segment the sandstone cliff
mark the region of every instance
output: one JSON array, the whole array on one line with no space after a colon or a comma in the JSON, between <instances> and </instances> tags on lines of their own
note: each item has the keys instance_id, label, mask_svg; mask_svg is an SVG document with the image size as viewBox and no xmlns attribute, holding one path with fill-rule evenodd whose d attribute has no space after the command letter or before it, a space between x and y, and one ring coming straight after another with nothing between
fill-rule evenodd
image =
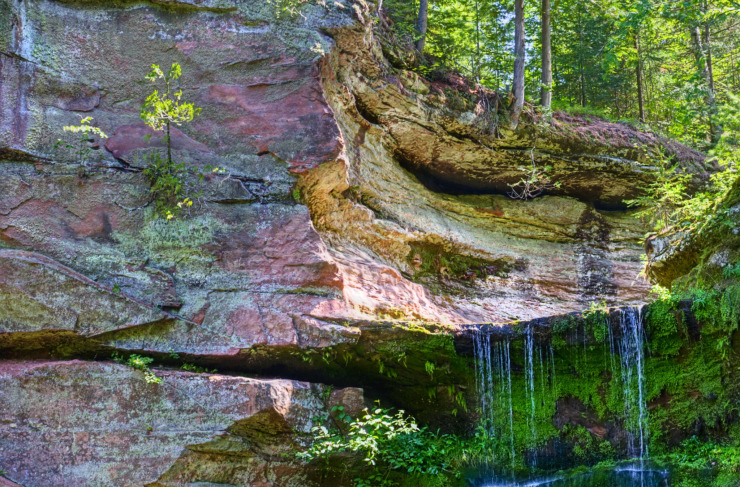
<instances>
[{"instance_id":1,"label":"sandstone cliff","mask_svg":"<svg viewBox=\"0 0 740 487\"><path fill-rule=\"evenodd\" d=\"M362 387L429 420L464 423L465 415L452 419L450 398L418 399L429 387L466 389L470 366L455 354L451 337L440 330L463 324L528 319L580 310L593 301L634 305L644 301L650 286L640 278L643 228L621 204L649 180L650 157L663 148L700 178L702 155L624 125L557 114L550 123L531 111L515 133L502 125L503 101L452 76L429 82L413 72L378 23L373 2L299 2L298 14L283 11L281 2L133 1L0 0L0 359L0 468L15 482L24 485L209 485L307 485L312 472L279 455L302 442L316 415L328 415L332 404L362 404L361 390L335 391L294 378ZM168 222L155 215L140 156L161 139L145 142L138 109L151 88L142 79L151 64L183 66L182 88L203 110L192 124L173 133L174 156L193 167L217 166L226 170L197 182L201 195L189 214ZM274 381L163 370L164 384L146 384L141 374L119 365L50 359L108 359L113 350L146 353L174 366L184 359L231 373L268 373ZM111 138L99 141L83 165L68 151L53 148L63 127L89 115ZM531 201L512 200L505 193L532 158L551 167L561 187ZM446 368L437 384L425 379L424 362L431 353ZM395 326L409 320L436 324L436 328ZM52 452L27 456L24 449Z\"/></svg>"}]
</instances>

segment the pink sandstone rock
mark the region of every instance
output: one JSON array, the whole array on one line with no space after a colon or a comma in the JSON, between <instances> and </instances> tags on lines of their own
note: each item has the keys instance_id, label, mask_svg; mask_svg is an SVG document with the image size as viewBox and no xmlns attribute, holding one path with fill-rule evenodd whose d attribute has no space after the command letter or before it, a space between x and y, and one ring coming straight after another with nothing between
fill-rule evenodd
<instances>
[{"instance_id":1,"label":"pink sandstone rock","mask_svg":"<svg viewBox=\"0 0 740 487\"><path fill-rule=\"evenodd\" d=\"M163 381L159 384L146 384L143 373L124 365L76 361L64 362L0 362L0 460L9 480L25 486L56 487L79 485L112 486L149 484L175 486L184 481L277 486L306 485L306 470L295 460L282 456L303 444L314 423L312 418L329 413L320 398L323 387L301 382L282 380L257 380L247 378L162 370L153 371ZM356 402L362 395L361 389L341 393Z\"/></svg>"}]
</instances>

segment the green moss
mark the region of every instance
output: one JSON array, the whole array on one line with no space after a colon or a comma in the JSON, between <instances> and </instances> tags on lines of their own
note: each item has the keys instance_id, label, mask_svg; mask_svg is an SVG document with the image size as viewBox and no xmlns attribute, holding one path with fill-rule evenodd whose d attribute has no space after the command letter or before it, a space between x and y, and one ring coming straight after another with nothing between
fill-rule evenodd
<instances>
[{"instance_id":1,"label":"green moss","mask_svg":"<svg viewBox=\"0 0 740 487\"><path fill-rule=\"evenodd\" d=\"M686 333L686 328L684 316L682 312L675 309L676 303L671 300L661 300L652 304L646 314L645 321L645 327L649 338L648 343L650 351L655 355L672 356L677 355L685 343Z\"/></svg>"},{"instance_id":2,"label":"green moss","mask_svg":"<svg viewBox=\"0 0 740 487\"><path fill-rule=\"evenodd\" d=\"M606 311L601 309L583 314L585 330L592 339L595 344L604 344L609 334L608 321L608 315Z\"/></svg>"},{"instance_id":3,"label":"green moss","mask_svg":"<svg viewBox=\"0 0 740 487\"><path fill-rule=\"evenodd\" d=\"M543 446L557 437L573 447L572 460L590 464L619 456L615 446L590 433L583 425L610 425L619 428L636 423L636 417L625 418L625 396L620 369L621 358L616 354L608 325L610 320L607 311L600 311L562 317L552 323L549 344L544 337L537 337L534 350L534 386L529 385L526 370L524 340L517 338L510 345L512 369L510 398L507 388L497 390L492 428L502 437L497 458L507 458L512 431L509 412L509 398L513 414L513 443L520 459L526 450ZM739 341L730 339L738 327L740 308L737 288L730 288L706 296L693 306L699 323L689 332L686 303L670 299L659 301L649 306L645 316L648 352L645 356L645 397L649 411L649 438L651 452L658 454L669 449L699 426L714 437L740 436L740 427L733 428L732 418L740 412L740 369L730 366L740 349ZM559 430L552 421L561 413L560 406L574 409L565 419L566 425Z\"/></svg>"},{"instance_id":4,"label":"green moss","mask_svg":"<svg viewBox=\"0 0 740 487\"><path fill-rule=\"evenodd\" d=\"M486 259L463 254L442 244L423 242L410 244L411 249L407 257L408 264L417 270L413 274L414 279L429 277L448 277L458 279L464 279L481 278L490 275L505 277L517 266L524 266L523 262L518 263L509 258L491 259Z\"/></svg>"}]
</instances>

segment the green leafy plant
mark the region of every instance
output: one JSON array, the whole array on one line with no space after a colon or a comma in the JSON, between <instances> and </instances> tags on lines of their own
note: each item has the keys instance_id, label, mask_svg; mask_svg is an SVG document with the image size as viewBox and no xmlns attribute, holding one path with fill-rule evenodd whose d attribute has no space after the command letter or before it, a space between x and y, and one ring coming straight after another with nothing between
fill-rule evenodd
<instances>
[{"instance_id":1,"label":"green leafy plant","mask_svg":"<svg viewBox=\"0 0 740 487\"><path fill-rule=\"evenodd\" d=\"M687 467L698 470L710 468L714 468L734 473L740 473L740 449L737 445L733 446L724 446L711 442L702 442L695 435L681 443L681 447L669 455L671 461L683 467Z\"/></svg>"},{"instance_id":2,"label":"green leafy plant","mask_svg":"<svg viewBox=\"0 0 740 487\"><path fill-rule=\"evenodd\" d=\"M73 134L71 140L65 141L59 138L54 146L55 150L61 147L72 151L76 162L82 165L86 165L88 156L93 149L91 145L95 140L95 136L101 139L108 138L107 134L98 127L92 124L93 117L85 117L80 120L80 125L69 125L63 127L63 132Z\"/></svg>"},{"instance_id":3,"label":"green leafy plant","mask_svg":"<svg viewBox=\"0 0 740 487\"><path fill-rule=\"evenodd\" d=\"M200 113L201 109L196 107L191 103L182 100L182 89L174 90L173 84L183 75L179 63L173 63L168 72L164 73L158 65L153 64L151 72L146 75L146 79L154 83L161 80L164 84L163 92L156 89L148 96L141 108L140 117L145 123L155 131L165 131L164 139L167 147L167 163L172 165L171 142L171 127L175 125L179 126L192 120Z\"/></svg>"},{"instance_id":4,"label":"green leafy plant","mask_svg":"<svg viewBox=\"0 0 740 487\"><path fill-rule=\"evenodd\" d=\"M641 187L643 194L634 199L624 200L629 207L636 207L640 208L633 216L645 220L659 232L664 232L669 230L677 223L679 210L687 198L687 186L691 178L689 174L679 171L677 164L672 162L662 151L655 161L654 180L649 185Z\"/></svg>"},{"instance_id":5,"label":"green leafy plant","mask_svg":"<svg viewBox=\"0 0 740 487\"><path fill-rule=\"evenodd\" d=\"M111 357L114 361L127 365L144 373L145 382L152 384L161 383L162 379L154 374L149 367L154 360L152 357L147 357L136 354L131 354L126 359L118 353L113 353Z\"/></svg>"},{"instance_id":6,"label":"green leafy plant","mask_svg":"<svg viewBox=\"0 0 740 487\"><path fill-rule=\"evenodd\" d=\"M716 164L719 170L714 172L706 183L691 195L688 190L691 176L681 171L676 163L674 163L661 152L656 160L655 179L650 185L641 188L645 193L637 198L625 201L629 206L641 208L634 215L648 221L657 232L670 232L683 231L699 233L718 224L734 225L727 209L723 207L723 202L739 175L737 161L740 157L740 118L737 114L740 110L740 99L728 94L728 103L720 112L719 121L725 128L720 140L710 154L708 161Z\"/></svg>"},{"instance_id":7,"label":"green leafy plant","mask_svg":"<svg viewBox=\"0 0 740 487\"><path fill-rule=\"evenodd\" d=\"M436 367L435 364L429 361L425 361L425 369L428 374L429 374L431 380L432 379L433 380Z\"/></svg>"},{"instance_id":8,"label":"green leafy plant","mask_svg":"<svg viewBox=\"0 0 740 487\"><path fill-rule=\"evenodd\" d=\"M363 416L349 422L343 432L337 429L330 430L324 425L315 426L312 430L315 441L309 450L296 454L300 458L308 461L320 458L325 458L345 452L350 452L361 455L365 463L370 469L369 473L362 478L355 478L356 487L380 487L396 485L390 473L396 472L414 476L436 475L444 473L452 475L462 442L456 436L433 433L424 428L420 428L412 418L405 415L404 411L398 411L394 414L389 410L377 408L372 411L366 410Z\"/></svg>"},{"instance_id":9,"label":"green leafy plant","mask_svg":"<svg viewBox=\"0 0 740 487\"><path fill-rule=\"evenodd\" d=\"M181 66L174 62L166 73L156 64L152 64L152 70L145 78L154 83L162 83L161 89L155 89L147 98L141 108L140 116L145 124L157 132L163 132L163 141L167 147L165 157L158 153L149 154L149 164L143 174L150 180L151 186L150 192L154 197L157 213L168 219L173 219L181 210L193 206L193 200L187 195L184 180L188 170L184 163L173 162L171 130L173 126L180 126L193 120L202 111L192 103L184 101L182 90L173 86L182 75Z\"/></svg>"}]
</instances>

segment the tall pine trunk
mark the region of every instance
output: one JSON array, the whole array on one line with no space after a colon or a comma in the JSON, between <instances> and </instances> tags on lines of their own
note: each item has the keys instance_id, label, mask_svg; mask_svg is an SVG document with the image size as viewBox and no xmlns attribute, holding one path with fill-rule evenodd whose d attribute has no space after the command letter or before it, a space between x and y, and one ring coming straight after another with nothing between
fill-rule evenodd
<instances>
[{"instance_id":1,"label":"tall pine trunk","mask_svg":"<svg viewBox=\"0 0 740 487\"><path fill-rule=\"evenodd\" d=\"M513 93L515 98L512 103L510 109L511 117L511 128L515 130L518 125L524 102L524 85L525 49L524 26L524 0L515 0L515 36L514 45L515 57L513 83Z\"/></svg>"},{"instance_id":2,"label":"tall pine trunk","mask_svg":"<svg viewBox=\"0 0 740 487\"><path fill-rule=\"evenodd\" d=\"M639 115L639 122L645 123L644 97L643 92L643 73L641 59L641 52L638 32L636 32L634 40L637 58L636 65L636 72Z\"/></svg>"},{"instance_id":3,"label":"tall pine trunk","mask_svg":"<svg viewBox=\"0 0 740 487\"><path fill-rule=\"evenodd\" d=\"M714 73L713 70L713 64L711 44L710 28L709 24L706 20L704 23L704 35L703 44L705 53L706 65L708 93L708 102L710 113L710 125L711 139L712 143L717 143L719 140L723 131L721 126L717 123L718 109L716 102Z\"/></svg>"},{"instance_id":4,"label":"tall pine trunk","mask_svg":"<svg viewBox=\"0 0 740 487\"><path fill-rule=\"evenodd\" d=\"M716 143L720 138L722 130L716 123L716 119L718 111L715 97L713 69L711 55L711 41L709 24L705 21L702 25L695 25L691 31L691 38L694 46L694 50L697 68L700 72L705 83L706 94L705 101L707 106L709 130L712 143ZM704 8L708 8L705 3Z\"/></svg>"},{"instance_id":5,"label":"tall pine trunk","mask_svg":"<svg viewBox=\"0 0 740 487\"><path fill-rule=\"evenodd\" d=\"M541 35L542 53L541 106L547 111L551 110L552 92L552 67L551 63L552 55L551 47L550 4L550 0L541 0L541 12L542 30Z\"/></svg>"},{"instance_id":6,"label":"tall pine trunk","mask_svg":"<svg viewBox=\"0 0 740 487\"><path fill-rule=\"evenodd\" d=\"M428 22L428 0L420 0L419 10L416 27L418 32L419 37L415 44L416 49L419 53L423 53L424 48Z\"/></svg>"},{"instance_id":7,"label":"tall pine trunk","mask_svg":"<svg viewBox=\"0 0 740 487\"><path fill-rule=\"evenodd\" d=\"M481 52L480 45L480 20L479 1L477 0L475 2L475 17L476 39L476 47L475 60L473 72L475 79L476 83L479 83L480 79Z\"/></svg>"}]
</instances>

